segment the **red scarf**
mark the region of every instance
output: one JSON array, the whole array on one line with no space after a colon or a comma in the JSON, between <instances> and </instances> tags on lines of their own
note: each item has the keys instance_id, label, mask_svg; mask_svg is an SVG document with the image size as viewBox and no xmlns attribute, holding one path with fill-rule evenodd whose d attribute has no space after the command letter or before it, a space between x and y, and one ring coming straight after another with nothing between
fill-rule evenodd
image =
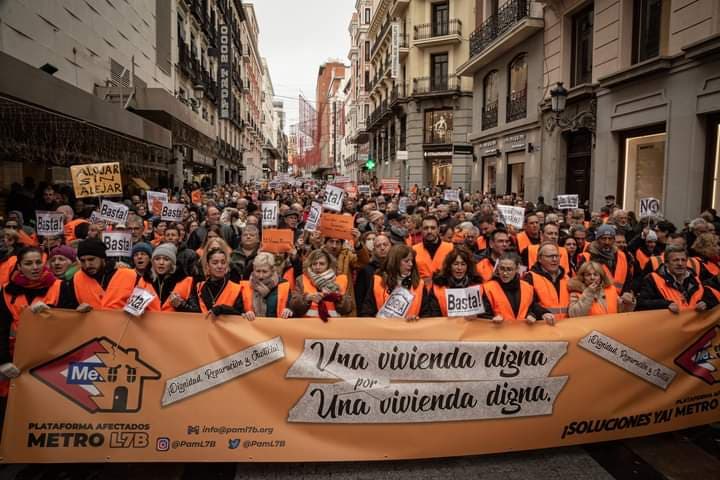
<instances>
[{"instance_id":1,"label":"red scarf","mask_svg":"<svg viewBox=\"0 0 720 480\"><path fill-rule=\"evenodd\" d=\"M15 270L11 275L10 282L16 286L31 290L47 289L52 286L56 279L52 272L46 267L44 267L39 279L35 280L31 280L24 275L20 270Z\"/></svg>"}]
</instances>

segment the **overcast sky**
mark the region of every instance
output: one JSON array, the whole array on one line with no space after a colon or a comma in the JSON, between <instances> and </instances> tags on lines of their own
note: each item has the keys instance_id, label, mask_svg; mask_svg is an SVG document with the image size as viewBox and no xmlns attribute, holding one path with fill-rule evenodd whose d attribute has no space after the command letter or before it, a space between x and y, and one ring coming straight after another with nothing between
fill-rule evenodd
<instances>
[{"instance_id":1,"label":"overcast sky","mask_svg":"<svg viewBox=\"0 0 720 480\"><path fill-rule=\"evenodd\" d=\"M348 27L356 0L255 0L242 2L254 5L259 27L259 45L261 55L267 58L275 93L284 103L288 125L298 122L298 95L301 91L308 98L314 100L317 74L319 66L329 58L338 58L349 65L347 57L350 46Z\"/></svg>"}]
</instances>

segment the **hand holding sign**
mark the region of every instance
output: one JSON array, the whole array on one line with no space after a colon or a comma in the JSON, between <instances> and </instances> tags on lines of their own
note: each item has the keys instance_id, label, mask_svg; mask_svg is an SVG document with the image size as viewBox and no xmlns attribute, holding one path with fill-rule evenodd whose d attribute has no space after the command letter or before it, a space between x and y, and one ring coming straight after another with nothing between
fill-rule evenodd
<instances>
[{"instance_id":1,"label":"hand holding sign","mask_svg":"<svg viewBox=\"0 0 720 480\"><path fill-rule=\"evenodd\" d=\"M640 199L639 210L639 214L640 218L656 216L660 213L660 202L657 198L650 197Z\"/></svg>"},{"instance_id":2,"label":"hand holding sign","mask_svg":"<svg viewBox=\"0 0 720 480\"><path fill-rule=\"evenodd\" d=\"M322 207L320 203L316 202L312 202L311 206L307 220L305 224L305 230L312 232L316 231L319 225L321 217Z\"/></svg>"}]
</instances>

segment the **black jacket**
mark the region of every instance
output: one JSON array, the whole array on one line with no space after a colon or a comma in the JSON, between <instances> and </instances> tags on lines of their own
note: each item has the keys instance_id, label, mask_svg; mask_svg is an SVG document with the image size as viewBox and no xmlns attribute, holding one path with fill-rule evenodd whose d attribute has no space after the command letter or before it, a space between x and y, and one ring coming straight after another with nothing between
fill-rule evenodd
<instances>
[{"instance_id":1,"label":"black jacket","mask_svg":"<svg viewBox=\"0 0 720 480\"><path fill-rule=\"evenodd\" d=\"M658 289L651 275L647 275L642 281L637 301L636 311L666 309L672 302L667 300ZM655 273L659 274L669 287L680 291L686 299L690 299L698 290L701 286L698 282L696 276L692 273L686 277L682 283L678 283L675 279L668 271L666 265L662 265ZM706 304L708 308L712 308L718 304L716 297L709 288L705 288L702 299Z\"/></svg>"}]
</instances>

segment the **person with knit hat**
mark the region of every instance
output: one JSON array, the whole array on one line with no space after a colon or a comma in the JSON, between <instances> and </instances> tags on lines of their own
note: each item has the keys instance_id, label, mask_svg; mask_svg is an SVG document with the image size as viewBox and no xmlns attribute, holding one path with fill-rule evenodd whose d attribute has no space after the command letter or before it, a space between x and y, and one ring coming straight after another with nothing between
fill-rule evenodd
<instances>
[{"instance_id":1,"label":"person with knit hat","mask_svg":"<svg viewBox=\"0 0 720 480\"><path fill-rule=\"evenodd\" d=\"M192 277L186 276L182 270L177 268L177 247L171 243L160 243L152 253L151 266L142 276L137 286L154 294L155 298L147 307L146 311L170 311L193 312L198 310L197 304L193 302L193 291L194 283Z\"/></svg>"},{"instance_id":2,"label":"person with knit hat","mask_svg":"<svg viewBox=\"0 0 720 480\"><path fill-rule=\"evenodd\" d=\"M77 271L79 267L76 262L77 256L75 249L66 245L59 245L50 250L48 261L48 266L57 279L64 280L70 280Z\"/></svg>"},{"instance_id":3,"label":"person with knit hat","mask_svg":"<svg viewBox=\"0 0 720 480\"><path fill-rule=\"evenodd\" d=\"M150 244L145 242L141 242L133 245L131 253L132 263L133 267L140 277L147 271L149 270L150 262L153 251L153 246Z\"/></svg>"},{"instance_id":4,"label":"person with knit hat","mask_svg":"<svg viewBox=\"0 0 720 480\"><path fill-rule=\"evenodd\" d=\"M59 308L74 309L80 312L87 312L93 309L112 310L119 310L123 309L137 282L137 275L134 270L126 268L117 268L114 261L107 259L106 246L102 241L95 239L86 239L78 243L77 257L81 267L70 280L62 283L57 299L48 300L48 303Z\"/></svg>"}]
</instances>

